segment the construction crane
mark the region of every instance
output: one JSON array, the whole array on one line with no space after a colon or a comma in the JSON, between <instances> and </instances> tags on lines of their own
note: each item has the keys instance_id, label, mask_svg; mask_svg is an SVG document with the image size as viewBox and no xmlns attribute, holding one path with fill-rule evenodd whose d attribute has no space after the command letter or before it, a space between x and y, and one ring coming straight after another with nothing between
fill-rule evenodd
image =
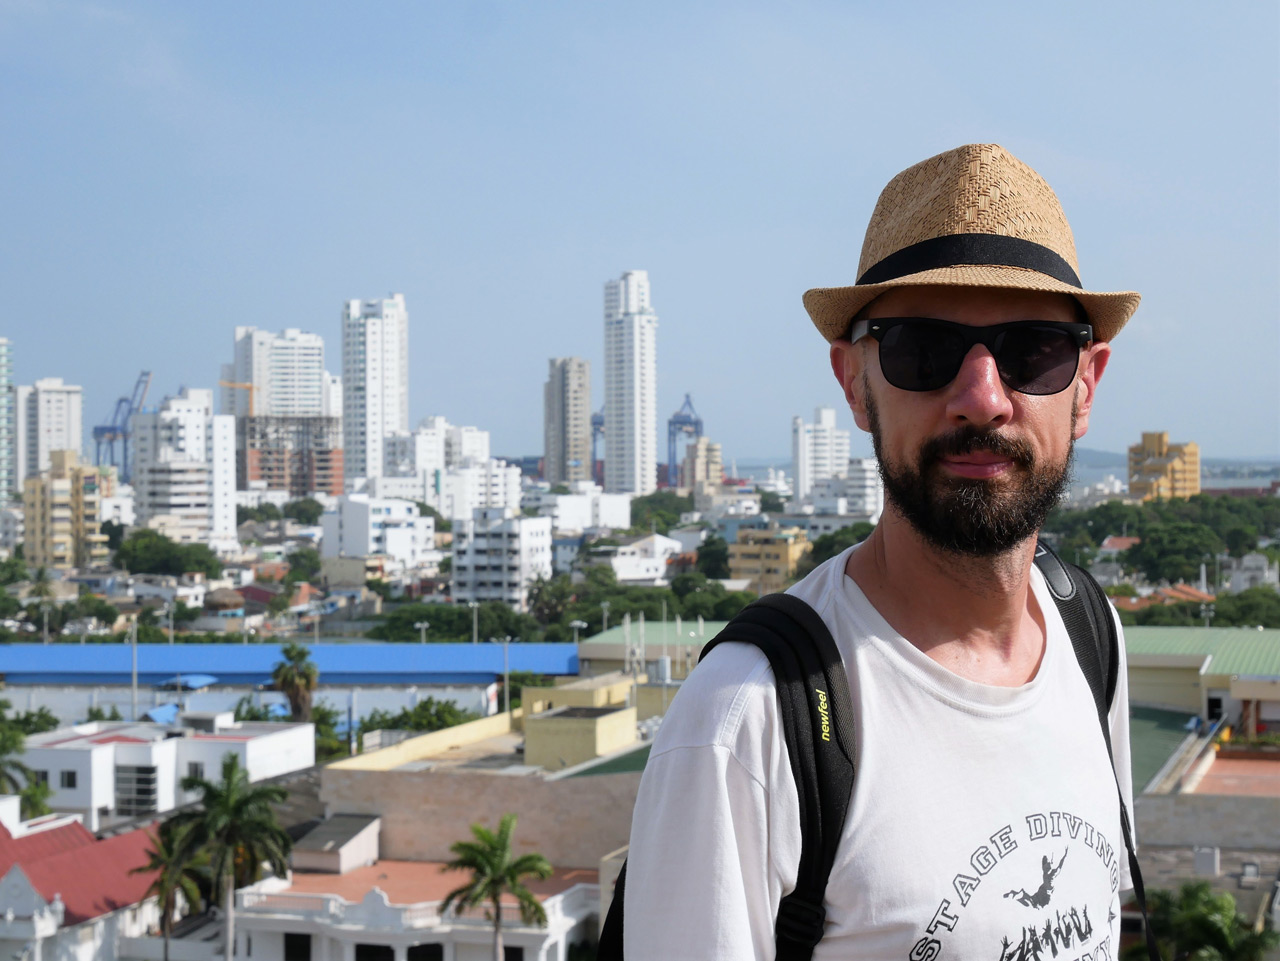
<instances>
[{"instance_id":1,"label":"construction crane","mask_svg":"<svg viewBox=\"0 0 1280 961\"><path fill-rule=\"evenodd\" d=\"M223 380L219 380L219 386L237 389L243 389L248 391L248 417L255 417L255 394L259 387L253 383L247 382L236 382Z\"/></svg>"},{"instance_id":2,"label":"construction crane","mask_svg":"<svg viewBox=\"0 0 1280 961\"><path fill-rule=\"evenodd\" d=\"M600 462L598 448L600 439L605 436L604 406L599 412L593 413L590 420L591 428L591 474L596 483L603 485L603 477L597 475L597 466Z\"/></svg>"},{"instance_id":3,"label":"construction crane","mask_svg":"<svg viewBox=\"0 0 1280 961\"><path fill-rule=\"evenodd\" d=\"M668 420L668 487L678 487L679 469L676 457L677 438L681 433L689 435L694 439L702 437L703 433L702 421L693 408L691 395L686 393L682 407Z\"/></svg>"},{"instance_id":4,"label":"construction crane","mask_svg":"<svg viewBox=\"0 0 1280 961\"><path fill-rule=\"evenodd\" d=\"M118 398L110 422L93 427L92 434L95 444L95 464L101 466L104 462L104 447L106 452L106 463L118 468L121 483L128 483L131 478L129 463L129 439L131 435L130 423L133 415L140 412L150 385L152 374L148 371L142 371L136 381L131 395ZM120 442L121 452L117 460L116 442Z\"/></svg>"}]
</instances>

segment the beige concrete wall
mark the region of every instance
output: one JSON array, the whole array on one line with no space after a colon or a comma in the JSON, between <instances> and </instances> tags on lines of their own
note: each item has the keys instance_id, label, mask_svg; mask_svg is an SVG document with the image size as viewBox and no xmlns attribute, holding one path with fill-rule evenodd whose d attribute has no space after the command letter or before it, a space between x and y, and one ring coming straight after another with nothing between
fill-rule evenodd
<instances>
[{"instance_id":1,"label":"beige concrete wall","mask_svg":"<svg viewBox=\"0 0 1280 961\"><path fill-rule=\"evenodd\" d=\"M603 707L611 705L624 705L628 703L629 693L635 682L634 678L619 674L617 680L607 683L585 683L581 681L572 684L552 687L526 687L522 689L521 699L523 704L529 704L531 714L562 707Z\"/></svg>"},{"instance_id":2,"label":"beige concrete wall","mask_svg":"<svg viewBox=\"0 0 1280 961\"><path fill-rule=\"evenodd\" d=\"M601 856L628 843L632 813L641 774L630 773L550 780L538 775L520 777L458 771L389 771L359 770L332 765L321 770L320 799L330 812L371 814L381 817L380 856L385 859L449 860L451 844L471 837L470 825L477 822L495 829L504 813L515 812L519 818L514 837L517 852L540 851L557 867L597 868Z\"/></svg>"},{"instance_id":3,"label":"beige concrete wall","mask_svg":"<svg viewBox=\"0 0 1280 961\"><path fill-rule=\"evenodd\" d=\"M503 713L408 739L392 746L331 763L328 768L374 770L391 770L408 763L440 755L452 749L518 730L521 725L521 711L517 707L510 716ZM336 812L341 813L364 813L360 812Z\"/></svg>"},{"instance_id":4,"label":"beige concrete wall","mask_svg":"<svg viewBox=\"0 0 1280 961\"><path fill-rule=\"evenodd\" d=\"M1141 667L1131 666L1128 675L1131 703L1167 707L1199 714L1202 706L1201 695L1201 675L1196 667Z\"/></svg>"},{"instance_id":5,"label":"beige concrete wall","mask_svg":"<svg viewBox=\"0 0 1280 961\"><path fill-rule=\"evenodd\" d=\"M532 716L525 721L525 763L553 771L570 767L621 749L636 741L636 708L622 708L611 713L594 718L566 717L555 714Z\"/></svg>"},{"instance_id":6,"label":"beige concrete wall","mask_svg":"<svg viewBox=\"0 0 1280 961\"><path fill-rule=\"evenodd\" d=\"M1243 700L1280 701L1280 678L1242 678L1230 681L1229 690L1232 698Z\"/></svg>"},{"instance_id":7,"label":"beige concrete wall","mask_svg":"<svg viewBox=\"0 0 1280 961\"><path fill-rule=\"evenodd\" d=\"M1265 850L1280 850L1280 835L1275 827L1280 821L1280 798L1184 794L1180 795L1144 795L1137 801L1135 815L1137 839L1140 848L1145 845L1193 845Z\"/></svg>"},{"instance_id":8,"label":"beige concrete wall","mask_svg":"<svg viewBox=\"0 0 1280 961\"><path fill-rule=\"evenodd\" d=\"M668 685L664 687L660 684L650 684L637 688L637 717L641 720L656 716L664 716L679 688L677 684Z\"/></svg>"}]
</instances>

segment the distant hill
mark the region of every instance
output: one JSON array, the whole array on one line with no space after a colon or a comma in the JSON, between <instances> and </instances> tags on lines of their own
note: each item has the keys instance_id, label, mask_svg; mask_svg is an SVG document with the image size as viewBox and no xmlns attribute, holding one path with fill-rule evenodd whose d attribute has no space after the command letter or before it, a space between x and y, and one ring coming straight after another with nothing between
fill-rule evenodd
<instances>
[{"instance_id":1,"label":"distant hill","mask_svg":"<svg viewBox=\"0 0 1280 961\"><path fill-rule=\"evenodd\" d=\"M1092 469L1103 469L1128 468L1127 454L1084 448L1077 446L1075 450L1075 458L1077 466Z\"/></svg>"}]
</instances>

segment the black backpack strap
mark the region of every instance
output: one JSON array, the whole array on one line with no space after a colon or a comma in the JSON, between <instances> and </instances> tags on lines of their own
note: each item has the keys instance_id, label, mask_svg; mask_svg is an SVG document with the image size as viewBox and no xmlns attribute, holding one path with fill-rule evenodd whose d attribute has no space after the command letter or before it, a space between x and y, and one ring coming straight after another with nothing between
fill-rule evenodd
<instances>
[{"instance_id":1,"label":"black backpack strap","mask_svg":"<svg viewBox=\"0 0 1280 961\"><path fill-rule=\"evenodd\" d=\"M775 926L776 961L808 961L825 931L825 890L851 798L854 775L855 746L852 705L844 664L825 624L809 605L790 595L776 594L763 597L742 610L703 650L700 659L725 640L755 644L768 658L774 673L783 730L799 800L802 844L795 889L781 899ZM614 887L613 899L602 926L597 951L597 961L622 961L623 953L625 881L625 862Z\"/></svg>"},{"instance_id":2,"label":"black backpack strap","mask_svg":"<svg viewBox=\"0 0 1280 961\"><path fill-rule=\"evenodd\" d=\"M1110 603L1098 582L1085 569L1065 562L1042 540L1036 544L1035 563L1043 575L1070 637L1077 660L1092 692L1109 759L1114 772L1114 756L1110 737L1109 712L1118 681L1119 641ZM1122 831L1137 903L1143 918L1150 961L1161 961L1149 920L1143 882L1133 843L1133 834L1127 808L1120 794L1120 814Z\"/></svg>"},{"instance_id":3,"label":"black backpack strap","mask_svg":"<svg viewBox=\"0 0 1280 961\"><path fill-rule=\"evenodd\" d=\"M795 889L782 898L775 927L777 961L808 961L825 931L825 890L842 832L852 793L855 763L855 747L852 705L844 663L826 625L808 604L788 594L773 594L752 603L703 648L702 657L719 644L728 641L753 643L768 657L774 673L782 725L799 802L802 845Z\"/></svg>"}]
</instances>

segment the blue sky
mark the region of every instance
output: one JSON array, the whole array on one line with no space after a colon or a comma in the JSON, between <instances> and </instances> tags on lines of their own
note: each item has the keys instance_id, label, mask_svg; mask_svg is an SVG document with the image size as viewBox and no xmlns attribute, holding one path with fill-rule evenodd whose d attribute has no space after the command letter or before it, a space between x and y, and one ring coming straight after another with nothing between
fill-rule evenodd
<instances>
[{"instance_id":1,"label":"blue sky","mask_svg":"<svg viewBox=\"0 0 1280 961\"><path fill-rule=\"evenodd\" d=\"M434 413L491 430L498 454L541 452L541 391L548 357L579 354L600 368L602 283L626 269L649 269L658 316L660 432L687 392L727 460L788 456L790 418L841 400L799 296L808 287L852 283L865 223L881 186L901 168L963 142L998 141L1035 167L1057 190L1075 230L1084 283L1093 290L1138 289L1144 305L1117 341L1086 446L1121 451L1145 429L1200 442L1205 457L1280 457L1280 7L1273 3L718 3L135 3L0 0L1 283L19 383L54 375L84 386L86 437L145 367L154 372L152 400L185 386L213 387L238 323L324 334L334 372L342 300L403 291L411 311L411 418Z\"/></svg>"}]
</instances>

